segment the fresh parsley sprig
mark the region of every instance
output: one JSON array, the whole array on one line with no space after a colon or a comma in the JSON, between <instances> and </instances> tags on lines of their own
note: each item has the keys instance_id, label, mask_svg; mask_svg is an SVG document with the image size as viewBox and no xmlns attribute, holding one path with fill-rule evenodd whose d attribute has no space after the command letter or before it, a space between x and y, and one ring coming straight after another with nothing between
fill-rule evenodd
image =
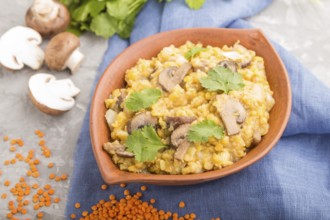
<instances>
[{"instance_id":1,"label":"fresh parsley sprig","mask_svg":"<svg viewBox=\"0 0 330 220\"><path fill-rule=\"evenodd\" d=\"M242 77L239 73L234 72L227 68L219 66L216 66L216 67L212 69L208 72L208 76L200 79L200 82L203 87L210 91L222 91L227 94L228 94L228 92L232 90L236 90L240 89L244 87L244 83Z\"/></svg>"},{"instance_id":2,"label":"fresh parsley sprig","mask_svg":"<svg viewBox=\"0 0 330 220\"><path fill-rule=\"evenodd\" d=\"M133 131L131 135L129 135L125 143L125 145L129 148L127 149L135 154L135 158L136 160L141 162L150 161L154 160L157 155L158 150L167 146L162 142L160 138L157 134L155 130L152 126L146 126L141 129Z\"/></svg>"},{"instance_id":3,"label":"fresh parsley sprig","mask_svg":"<svg viewBox=\"0 0 330 220\"><path fill-rule=\"evenodd\" d=\"M203 51L206 51L207 49L208 48L198 47L192 47L190 50L185 53L185 58L189 60L193 58L194 56Z\"/></svg>"},{"instance_id":4,"label":"fresh parsley sprig","mask_svg":"<svg viewBox=\"0 0 330 220\"><path fill-rule=\"evenodd\" d=\"M216 124L214 121L210 120L205 120L203 121L191 126L188 133L187 137L190 142L196 142L198 143L203 142L207 142L209 137L213 136L218 139L221 139L223 136L224 132L223 128Z\"/></svg>"},{"instance_id":5,"label":"fresh parsley sprig","mask_svg":"<svg viewBox=\"0 0 330 220\"><path fill-rule=\"evenodd\" d=\"M142 109L150 107L152 104L156 103L159 98L160 98L162 93L161 92L159 89L149 88L150 89L145 89L138 92L135 92L130 95L126 100L125 102L125 106L128 110L133 111L138 111Z\"/></svg>"}]
</instances>

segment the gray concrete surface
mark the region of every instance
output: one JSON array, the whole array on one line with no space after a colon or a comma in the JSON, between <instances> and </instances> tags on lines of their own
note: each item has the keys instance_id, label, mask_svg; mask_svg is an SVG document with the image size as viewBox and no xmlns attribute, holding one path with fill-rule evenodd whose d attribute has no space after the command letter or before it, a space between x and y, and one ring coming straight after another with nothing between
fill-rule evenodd
<instances>
[{"instance_id":1,"label":"gray concrete surface","mask_svg":"<svg viewBox=\"0 0 330 220\"><path fill-rule=\"evenodd\" d=\"M35 149L36 154L42 163L38 166L41 176L39 179L29 178L28 182L43 184L48 181L48 175L52 172L58 174L66 173L71 174L73 166L73 155L76 143L89 100L91 86L104 51L107 47L107 42L102 38L97 37L91 34L86 34L81 37L81 50L85 55L85 59L79 71L74 76L68 71L57 72L53 71L49 71L45 65L39 71L34 71L27 67L20 71L12 72L0 67L0 169L4 173L0 177L0 196L5 190L9 196L9 188L3 187L3 182L8 179L12 182L11 187L23 175L27 172L28 165L22 162L12 165L4 167L4 161L13 158L17 152L22 152L25 154L30 149ZM60 116L55 117L47 115L37 110L28 97L28 90L27 86L29 77L38 72L52 73L58 78L71 78L77 87L81 89L81 92L76 99L76 106L70 111ZM27 1L15 0L0 0L0 6L1 10L0 15L0 33L2 35L7 30L16 25L24 25L24 18L26 10L31 5L32 0ZM61 198L61 202L50 207L39 209L47 214L45 219L64 219L64 215L65 203L69 185L69 181L58 182L52 181L56 191L55 196ZM44 131L47 145L51 150L52 154L51 158L46 158L41 156L41 151L38 146L38 139L34 134L35 128ZM13 153L9 152L8 148L9 144L2 141L4 135L14 138L21 137L27 145ZM4 219L4 217L7 212L7 204L10 198L4 200L0 198L0 219ZM23 217L34 219L36 213L30 208L28 208L28 215ZM56 164L53 169L45 168L50 161ZM47 44L46 39L42 45L43 50Z\"/></svg>"},{"instance_id":2,"label":"gray concrete surface","mask_svg":"<svg viewBox=\"0 0 330 220\"><path fill-rule=\"evenodd\" d=\"M34 71L28 68L15 72L10 72L0 67L0 169L3 173L0 177L0 195L5 192L10 196L9 189L3 186L5 180L11 180L12 184L18 181L18 178L27 172L27 164L19 162L14 165L4 166L4 161L13 158L15 154L9 152L9 144L1 140L4 135L8 135L12 138L22 137L27 145L17 151L26 154L29 149L35 149L36 153L41 160L42 164L38 165L41 175L39 179L29 178L27 182L43 184L49 181L47 176L52 172L58 174L66 173L71 174L73 166L73 154L75 150L75 146L90 97L90 89L103 53L107 47L106 41L91 34L86 34L81 37L82 52L87 56L81 68L74 76L67 71L57 72L50 71L45 67L38 71ZM292 0L275 0L270 7L258 15L250 19L253 25L260 28L274 40L279 42L290 51L320 79L330 86L330 73L327 68L326 64L330 51L329 39L330 35L329 29L325 28L330 26L330 1ZM27 94L27 85L29 77L37 72L51 72L59 78L71 78L76 85L82 90L76 100L77 104L71 111L61 116L53 117L40 112L36 109L30 101ZM15 25L24 25L24 15L32 0L25 1L17 0L0 0L0 7L0 35ZM62 201L58 204L54 204L50 207L39 209L45 212L45 219L64 219L65 203L68 191L69 181L57 182L51 181L56 190L56 197L60 197ZM40 129L45 132L47 145L52 151L52 158L41 157L41 152L37 144L39 139L34 135L34 129ZM7 212L7 202L14 197L9 197L4 200L0 198L0 219L4 219ZM36 212L29 208L26 217L35 218ZM45 167L50 162L55 162L56 166L51 169ZM41 46L45 48L46 42Z\"/></svg>"}]
</instances>

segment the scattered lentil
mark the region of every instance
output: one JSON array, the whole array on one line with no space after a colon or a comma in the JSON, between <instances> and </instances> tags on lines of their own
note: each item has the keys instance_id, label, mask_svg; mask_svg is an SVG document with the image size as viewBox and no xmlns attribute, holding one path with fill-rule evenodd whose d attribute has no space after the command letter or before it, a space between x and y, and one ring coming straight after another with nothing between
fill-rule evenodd
<instances>
[{"instance_id":1,"label":"scattered lentil","mask_svg":"<svg viewBox=\"0 0 330 220\"><path fill-rule=\"evenodd\" d=\"M141 191L146 191L147 190L147 186L143 185L140 187Z\"/></svg>"},{"instance_id":2,"label":"scattered lentil","mask_svg":"<svg viewBox=\"0 0 330 220\"><path fill-rule=\"evenodd\" d=\"M180 217L177 213L167 212L163 210L159 210L152 205L156 200L151 198L150 203L142 201L138 198L142 197L142 193L138 192L133 195L130 194L129 190L124 190L125 197L120 199L116 200L115 196L111 194L108 201L101 200L96 204L91 207L92 212L85 211L81 212L81 220L94 219L127 219L169 219L172 217L173 220L189 219L193 220L196 219L196 214L192 213L188 213L185 215ZM70 217L72 218L72 213ZM76 216L73 217L76 218Z\"/></svg>"},{"instance_id":3,"label":"scattered lentil","mask_svg":"<svg viewBox=\"0 0 330 220\"><path fill-rule=\"evenodd\" d=\"M55 163L49 163L48 166L48 168L53 168L54 164Z\"/></svg>"},{"instance_id":4,"label":"scattered lentil","mask_svg":"<svg viewBox=\"0 0 330 220\"><path fill-rule=\"evenodd\" d=\"M101 184L101 189L104 190L105 190L109 187L105 184L103 184L102 186Z\"/></svg>"},{"instance_id":5,"label":"scattered lentil","mask_svg":"<svg viewBox=\"0 0 330 220\"><path fill-rule=\"evenodd\" d=\"M186 207L185 206L185 202L181 201L179 203L179 207L182 208Z\"/></svg>"}]
</instances>

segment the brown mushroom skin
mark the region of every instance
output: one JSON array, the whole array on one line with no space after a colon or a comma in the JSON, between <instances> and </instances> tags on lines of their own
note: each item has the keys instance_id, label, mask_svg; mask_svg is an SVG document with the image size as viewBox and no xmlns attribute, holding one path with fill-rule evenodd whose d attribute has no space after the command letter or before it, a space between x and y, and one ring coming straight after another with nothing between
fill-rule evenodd
<instances>
[{"instance_id":1,"label":"brown mushroom skin","mask_svg":"<svg viewBox=\"0 0 330 220\"><path fill-rule=\"evenodd\" d=\"M60 71L63 70L65 64L68 58L80 45L80 41L78 37L71 33L67 32L63 32L59 34L58 34L50 40L46 48L45 53L45 61L49 68L52 70Z\"/></svg>"},{"instance_id":2,"label":"brown mushroom skin","mask_svg":"<svg viewBox=\"0 0 330 220\"><path fill-rule=\"evenodd\" d=\"M56 18L51 20L52 21L43 21L37 18L32 9L32 7L29 8L26 14L25 19L26 26L27 26L35 30L40 33L43 37L51 37L57 34L66 30L70 22L70 14L67 8L62 4L58 2L53 2L59 6L59 10L58 14Z\"/></svg>"},{"instance_id":3,"label":"brown mushroom skin","mask_svg":"<svg viewBox=\"0 0 330 220\"><path fill-rule=\"evenodd\" d=\"M236 72L237 72L237 64L233 61L228 60L224 60L220 62L219 61L218 66L224 67L231 70L231 71Z\"/></svg>"},{"instance_id":4,"label":"brown mushroom skin","mask_svg":"<svg viewBox=\"0 0 330 220\"><path fill-rule=\"evenodd\" d=\"M246 112L242 104L237 100L225 94L220 94L222 95L217 95L216 98L220 106L219 108L218 106L218 111L224 124L226 128L227 133L229 136L234 135L240 133L240 127L237 123L243 123L245 120L246 116Z\"/></svg>"},{"instance_id":5,"label":"brown mushroom skin","mask_svg":"<svg viewBox=\"0 0 330 220\"><path fill-rule=\"evenodd\" d=\"M117 155L122 157L131 158L135 156L134 154L126 151L125 149L126 147L118 142L119 141L114 141L116 142L109 142L104 144L103 146L104 150L108 152L109 153L113 154L117 154Z\"/></svg>"},{"instance_id":6,"label":"brown mushroom skin","mask_svg":"<svg viewBox=\"0 0 330 220\"><path fill-rule=\"evenodd\" d=\"M181 125L184 124L188 123L189 124L196 120L197 118L194 116L183 116L173 117L167 116L165 119L166 122L168 126L173 126L173 128L176 128Z\"/></svg>"},{"instance_id":7,"label":"brown mushroom skin","mask_svg":"<svg viewBox=\"0 0 330 220\"><path fill-rule=\"evenodd\" d=\"M153 117L150 112L144 112L136 115L128 122L127 127L127 132L130 134L135 130L143 128L145 126L156 126L157 122L157 118Z\"/></svg>"},{"instance_id":8,"label":"brown mushroom skin","mask_svg":"<svg viewBox=\"0 0 330 220\"><path fill-rule=\"evenodd\" d=\"M185 141L181 143L178 147L175 153L174 154L174 158L178 160L183 160L184 156L186 153L190 145L191 144L187 141Z\"/></svg>"},{"instance_id":9,"label":"brown mushroom skin","mask_svg":"<svg viewBox=\"0 0 330 220\"><path fill-rule=\"evenodd\" d=\"M178 160L183 160L183 158L187 151L190 145L190 143L187 139L187 135L191 125L189 124L185 124L181 125L172 132L171 137L171 143L173 146L177 148L175 154L174 153L174 158Z\"/></svg>"},{"instance_id":10,"label":"brown mushroom skin","mask_svg":"<svg viewBox=\"0 0 330 220\"><path fill-rule=\"evenodd\" d=\"M158 80L159 85L166 91L169 92L177 85L181 83L181 82L185 76L190 70L192 67L193 66L189 63L186 63L181 66L177 68L178 67L169 67L163 70L160 74Z\"/></svg>"},{"instance_id":11,"label":"brown mushroom skin","mask_svg":"<svg viewBox=\"0 0 330 220\"><path fill-rule=\"evenodd\" d=\"M179 147L180 144L188 140L186 138L188 132L190 128L190 124L185 124L181 125L173 131L170 138L171 144L175 147Z\"/></svg>"}]
</instances>

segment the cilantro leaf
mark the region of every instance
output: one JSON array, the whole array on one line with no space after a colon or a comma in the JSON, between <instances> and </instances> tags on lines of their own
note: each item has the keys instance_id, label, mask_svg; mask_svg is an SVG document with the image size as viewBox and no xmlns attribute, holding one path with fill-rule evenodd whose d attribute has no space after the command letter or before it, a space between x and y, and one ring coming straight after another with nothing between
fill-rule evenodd
<instances>
[{"instance_id":1,"label":"cilantro leaf","mask_svg":"<svg viewBox=\"0 0 330 220\"><path fill-rule=\"evenodd\" d=\"M107 38L115 34L116 32L115 25L116 27L116 20L105 12L100 14L93 19L91 23L90 28L96 35L101 36L105 38Z\"/></svg>"},{"instance_id":2,"label":"cilantro leaf","mask_svg":"<svg viewBox=\"0 0 330 220\"><path fill-rule=\"evenodd\" d=\"M162 92L158 89L148 88L150 89L145 89L139 92L135 92L133 93L126 99L125 104L126 108L131 111L136 111L149 107L153 104L156 103L161 96Z\"/></svg>"},{"instance_id":3,"label":"cilantro leaf","mask_svg":"<svg viewBox=\"0 0 330 220\"><path fill-rule=\"evenodd\" d=\"M141 162L154 160L157 155L158 150L164 147L166 147L157 134L155 130L152 126L146 126L141 129L133 131L131 135L129 135L125 143L125 145L129 148L127 149L135 154L135 158L136 160Z\"/></svg>"},{"instance_id":4,"label":"cilantro leaf","mask_svg":"<svg viewBox=\"0 0 330 220\"><path fill-rule=\"evenodd\" d=\"M222 138L224 133L223 128L216 124L214 121L210 120L205 120L203 121L191 126L188 133L187 137L190 142L199 142L197 143L203 142L207 142L209 137L213 136L218 139L220 139Z\"/></svg>"},{"instance_id":5,"label":"cilantro leaf","mask_svg":"<svg viewBox=\"0 0 330 220\"><path fill-rule=\"evenodd\" d=\"M233 90L237 90L243 87L244 87L244 83L242 77L239 73L233 72L229 69L224 67L216 66L216 67L209 71L207 77L203 78L200 79L200 82L203 87L210 91L219 91L217 90L223 91L223 92L228 94L229 91Z\"/></svg>"},{"instance_id":6,"label":"cilantro leaf","mask_svg":"<svg viewBox=\"0 0 330 220\"><path fill-rule=\"evenodd\" d=\"M71 15L71 19L70 26L76 28L72 29L71 27L72 32L77 33L77 29L80 29L80 31L85 31L85 30L94 32L97 35L106 38L113 36L116 32L121 38L128 38L133 28L135 22L135 18L142 8L147 1L148 0L59 0L66 5L69 10Z\"/></svg>"},{"instance_id":7,"label":"cilantro leaf","mask_svg":"<svg viewBox=\"0 0 330 220\"><path fill-rule=\"evenodd\" d=\"M189 60L199 53L203 51L204 51L208 50L206 48L198 47L194 47L192 48L187 52L185 54L185 58Z\"/></svg>"},{"instance_id":8,"label":"cilantro leaf","mask_svg":"<svg viewBox=\"0 0 330 220\"><path fill-rule=\"evenodd\" d=\"M207 0L186 0L186 4L192 9L197 10L201 8L205 2Z\"/></svg>"},{"instance_id":9,"label":"cilantro leaf","mask_svg":"<svg viewBox=\"0 0 330 220\"><path fill-rule=\"evenodd\" d=\"M79 7L75 9L72 13L72 19L76 21L80 21L82 22L87 20L89 15L93 17L97 16L104 8L105 6L105 2L101 1L89 1L87 2L86 2Z\"/></svg>"}]
</instances>

